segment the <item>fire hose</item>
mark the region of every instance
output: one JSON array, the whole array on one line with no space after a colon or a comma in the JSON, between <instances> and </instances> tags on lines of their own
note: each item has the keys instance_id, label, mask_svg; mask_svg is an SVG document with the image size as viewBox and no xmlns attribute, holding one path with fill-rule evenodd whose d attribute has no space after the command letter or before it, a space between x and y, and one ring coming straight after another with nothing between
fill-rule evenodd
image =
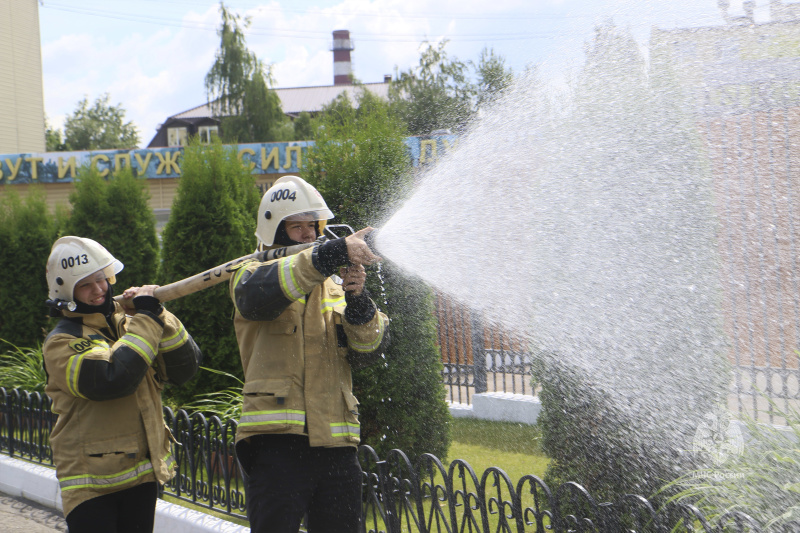
<instances>
[{"instance_id":1,"label":"fire hose","mask_svg":"<svg viewBox=\"0 0 800 533\"><path fill-rule=\"evenodd\" d=\"M342 224L325 226L323 235L315 241L310 243L305 243L260 251L241 257L181 280L159 287L154 290L153 296L161 302L171 301L208 288L228 280L232 276L236 266L246 261L253 260L264 262L296 254L304 250L331 239L341 238L334 231L344 230L352 234L356 232L349 226ZM74 310L75 303L62 300L47 300L47 305L56 309L65 309ZM113 298L125 307L132 307L132 302L118 295ZM374 231L367 235L366 241L371 248L374 244Z\"/></svg>"},{"instance_id":2,"label":"fire hose","mask_svg":"<svg viewBox=\"0 0 800 533\"><path fill-rule=\"evenodd\" d=\"M178 281L156 288L152 295L163 303L206 289L228 280L232 276L236 266L246 261L253 260L263 262L288 256L293 255L313 246L318 243L312 242L258 252L238 258L208 270ZM118 294L114 298L124 306L132 307L132 303Z\"/></svg>"},{"instance_id":3,"label":"fire hose","mask_svg":"<svg viewBox=\"0 0 800 533\"><path fill-rule=\"evenodd\" d=\"M228 280L233 274L236 266L246 261L253 260L264 262L293 255L327 240L340 238L336 231L344 230L352 234L356 232L349 226L344 224L326 225L323 236L311 243L305 243L261 251L235 259L226 263L184 279L159 287L154 290L153 296L162 302L171 301L213 286ZM126 300L119 295L114 298L124 306L132 308L132 302ZM367 241L371 248L375 240L371 238ZM376 232L373 231L369 236Z\"/></svg>"}]
</instances>

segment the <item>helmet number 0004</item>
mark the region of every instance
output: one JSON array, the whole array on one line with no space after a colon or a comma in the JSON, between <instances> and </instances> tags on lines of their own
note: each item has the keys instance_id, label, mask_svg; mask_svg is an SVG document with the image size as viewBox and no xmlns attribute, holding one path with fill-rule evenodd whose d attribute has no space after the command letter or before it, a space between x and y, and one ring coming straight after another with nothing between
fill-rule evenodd
<instances>
[{"instance_id":1,"label":"helmet number 0004","mask_svg":"<svg viewBox=\"0 0 800 533\"><path fill-rule=\"evenodd\" d=\"M88 264L89 260L87 254L80 254L74 257L61 258L61 265L64 270L65 269L73 267L77 265Z\"/></svg>"},{"instance_id":2,"label":"helmet number 0004","mask_svg":"<svg viewBox=\"0 0 800 533\"><path fill-rule=\"evenodd\" d=\"M292 201L296 200L296 192L289 189L281 189L273 192L270 199L271 202L274 202L278 200L292 200Z\"/></svg>"}]
</instances>

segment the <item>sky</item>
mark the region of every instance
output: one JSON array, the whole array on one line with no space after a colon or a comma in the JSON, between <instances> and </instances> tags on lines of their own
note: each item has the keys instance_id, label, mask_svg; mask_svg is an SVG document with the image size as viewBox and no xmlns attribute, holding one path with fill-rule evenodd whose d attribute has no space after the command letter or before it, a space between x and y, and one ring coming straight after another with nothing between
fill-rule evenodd
<instances>
[{"instance_id":1,"label":"sky","mask_svg":"<svg viewBox=\"0 0 800 533\"><path fill-rule=\"evenodd\" d=\"M427 0L229 0L225 5L233 12L251 18L246 34L247 46L265 63L271 65L276 88L328 85L333 84L332 30L349 29L354 48L351 57L355 78L366 83L383 81L384 75L410 70L418 64L423 43L448 40L445 50L450 58L477 63L484 47L503 57L507 66L517 73L534 64L550 79L558 79L582 63L584 46L596 25L609 20L633 33L645 52L651 29L718 25L723 23L715 0L440 0L433 2ZM82 98L93 101L108 92L111 104L120 104L139 131L140 146L146 146L167 117L207 102L204 81L219 46L219 2L200 0L39 0L39 10L45 110L50 125L60 128ZM767 17L768 0L756 0L756 19ZM742 14L742 0L731 0L730 14Z\"/></svg>"}]
</instances>

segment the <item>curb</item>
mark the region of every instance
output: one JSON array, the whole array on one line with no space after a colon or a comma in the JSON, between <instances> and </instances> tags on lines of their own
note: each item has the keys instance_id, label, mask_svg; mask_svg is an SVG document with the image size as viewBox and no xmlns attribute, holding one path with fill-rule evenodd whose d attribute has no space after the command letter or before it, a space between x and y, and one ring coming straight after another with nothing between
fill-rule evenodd
<instances>
[{"instance_id":1,"label":"curb","mask_svg":"<svg viewBox=\"0 0 800 533\"><path fill-rule=\"evenodd\" d=\"M0 454L0 492L16 497L20 497L53 509L62 510L61 496L54 469L26 461L13 458ZM158 499L156 506L154 533L249 533L251 529L192 509Z\"/></svg>"},{"instance_id":2,"label":"curb","mask_svg":"<svg viewBox=\"0 0 800 533\"><path fill-rule=\"evenodd\" d=\"M454 418L473 418L486 420L535 424L541 411L541 403L538 397L534 396L511 393L497 392L490 392L486 393L475 393L472 397L472 404L466 404L455 402L448 402L449 411Z\"/></svg>"}]
</instances>

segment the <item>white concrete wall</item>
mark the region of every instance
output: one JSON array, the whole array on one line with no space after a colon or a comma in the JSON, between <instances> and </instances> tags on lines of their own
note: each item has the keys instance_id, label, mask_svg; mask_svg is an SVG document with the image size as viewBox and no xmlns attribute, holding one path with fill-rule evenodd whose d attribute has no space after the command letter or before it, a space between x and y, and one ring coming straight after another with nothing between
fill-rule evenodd
<instances>
[{"instance_id":1,"label":"white concrete wall","mask_svg":"<svg viewBox=\"0 0 800 533\"><path fill-rule=\"evenodd\" d=\"M61 496L54 470L41 465L13 458L0 453L0 491L14 497L20 497L54 509L62 510ZM158 499L156 509L154 533L250 533L250 528L217 518L207 514Z\"/></svg>"}]
</instances>

